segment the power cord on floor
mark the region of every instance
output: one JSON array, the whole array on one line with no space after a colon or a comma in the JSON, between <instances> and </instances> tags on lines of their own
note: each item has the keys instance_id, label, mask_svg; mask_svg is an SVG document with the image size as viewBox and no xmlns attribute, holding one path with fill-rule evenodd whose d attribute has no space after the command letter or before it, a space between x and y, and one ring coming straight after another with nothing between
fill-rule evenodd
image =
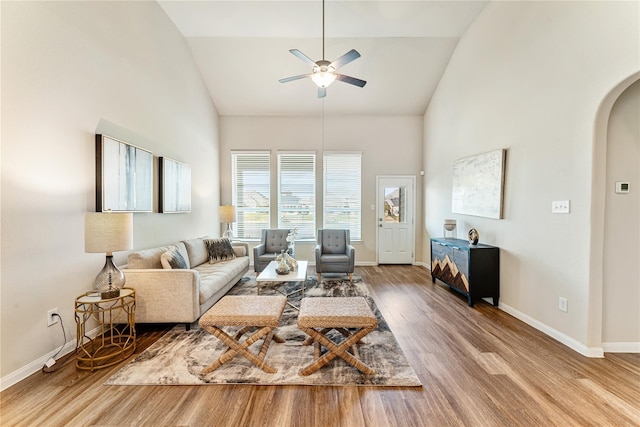
<instances>
[{"instance_id":1,"label":"power cord on floor","mask_svg":"<svg viewBox=\"0 0 640 427\"><path fill-rule=\"evenodd\" d=\"M66 334L62 318L57 312L51 315L53 316L57 316L62 329L63 337L63 343L60 349L50 358L49 358L45 364L42 368L42 372L46 373L50 373L58 370L63 364L69 358L72 353L63 356L60 360L56 361L56 357L61 353L64 348L66 344Z\"/></svg>"}]
</instances>

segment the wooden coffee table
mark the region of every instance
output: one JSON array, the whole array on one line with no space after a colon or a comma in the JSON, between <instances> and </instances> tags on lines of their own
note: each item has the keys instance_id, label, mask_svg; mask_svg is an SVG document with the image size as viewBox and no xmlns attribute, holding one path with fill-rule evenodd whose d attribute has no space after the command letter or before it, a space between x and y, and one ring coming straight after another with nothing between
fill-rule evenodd
<instances>
[{"instance_id":1,"label":"wooden coffee table","mask_svg":"<svg viewBox=\"0 0 640 427\"><path fill-rule=\"evenodd\" d=\"M257 287L257 293L260 294L260 289L268 284L274 284L292 282L301 282L301 287L289 293L285 293L273 286L273 289L288 298L296 294L301 292L301 297L304 298L305 287L306 282L308 261L297 261L298 265L298 269L285 275L281 275L275 272L278 264L278 261L271 261L263 271L256 277ZM299 308L287 300L287 304L298 311Z\"/></svg>"}]
</instances>

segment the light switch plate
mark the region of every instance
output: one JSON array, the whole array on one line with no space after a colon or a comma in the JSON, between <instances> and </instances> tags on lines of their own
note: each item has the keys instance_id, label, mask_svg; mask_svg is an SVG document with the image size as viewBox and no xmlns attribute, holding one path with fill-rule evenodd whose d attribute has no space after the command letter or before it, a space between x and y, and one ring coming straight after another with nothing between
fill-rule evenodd
<instances>
[{"instance_id":1,"label":"light switch plate","mask_svg":"<svg viewBox=\"0 0 640 427\"><path fill-rule=\"evenodd\" d=\"M622 194L629 193L630 187L630 183L628 182L616 182L615 192L619 194Z\"/></svg>"},{"instance_id":2,"label":"light switch plate","mask_svg":"<svg viewBox=\"0 0 640 427\"><path fill-rule=\"evenodd\" d=\"M559 214L566 214L570 213L570 202L569 200L566 200L562 201L552 201L552 213Z\"/></svg>"}]
</instances>

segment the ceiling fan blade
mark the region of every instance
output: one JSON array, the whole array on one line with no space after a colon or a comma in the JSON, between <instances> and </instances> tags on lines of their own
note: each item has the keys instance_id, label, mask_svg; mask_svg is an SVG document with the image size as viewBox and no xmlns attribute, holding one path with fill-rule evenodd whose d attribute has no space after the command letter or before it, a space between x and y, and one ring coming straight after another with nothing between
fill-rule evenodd
<instances>
[{"instance_id":1,"label":"ceiling fan blade","mask_svg":"<svg viewBox=\"0 0 640 427\"><path fill-rule=\"evenodd\" d=\"M357 50L353 49L352 50L343 55L330 64L336 69L349 63L357 59L361 56Z\"/></svg>"},{"instance_id":2,"label":"ceiling fan blade","mask_svg":"<svg viewBox=\"0 0 640 427\"><path fill-rule=\"evenodd\" d=\"M315 68L316 64L313 60L297 49L292 49L288 51L292 53L292 54L311 66Z\"/></svg>"},{"instance_id":3,"label":"ceiling fan blade","mask_svg":"<svg viewBox=\"0 0 640 427\"><path fill-rule=\"evenodd\" d=\"M349 76L340 74L335 74L337 80L350 84L360 87L364 87L365 86L367 82L363 80Z\"/></svg>"},{"instance_id":4,"label":"ceiling fan blade","mask_svg":"<svg viewBox=\"0 0 640 427\"><path fill-rule=\"evenodd\" d=\"M280 79L279 81L280 83L284 83L292 81L297 80L308 77L312 74L301 74L303 75L298 75Z\"/></svg>"},{"instance_id":5,"label":"ceiling fan blade","mask_svg":"<svg viewBox=\"0 0 640 427\"><path fill-rule=\"evenodd\" d=\"M317 97L320 98L322 98L326 96L326 88L319 87L318 89L318 93Z\"/></svg>"}]
</instances>

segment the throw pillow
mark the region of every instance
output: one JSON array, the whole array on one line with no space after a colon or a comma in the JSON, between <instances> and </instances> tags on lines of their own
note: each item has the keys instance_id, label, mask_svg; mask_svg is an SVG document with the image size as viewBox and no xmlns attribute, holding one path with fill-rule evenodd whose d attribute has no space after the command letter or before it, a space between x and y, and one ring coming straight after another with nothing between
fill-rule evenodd
<instances>
[{"instance_id":1,"label":"throw pillow","mask_svg":"<svg viewBox=\"0 0 640 427\"><path fill-rule=\"evenodd\" d=\"M161 255L161 264L164 269L187 269L187 264L183 256L179 252L177 247L173 246Z\"/></svg>"},{"instance_id":2,"label":"throw pillow","mask_svg":"<svg viewBox=\"0 0 640 427\"><path fill-rule=\"evenodd\" d=\"M235 253L236 257L240 257L247 256L246 248L243 246L233 246L233 249Z\"/></svg>"},{"instance_id":3,"label":"throw pillow","mask_svg":"<svg viewBox=\"0 0 640 427\"><path fill-rule=\"evenodd\" d=\"M218 239L205 239L204 241L207 247L209 254L209 263L213 264L218 262L232 259L236 258L236 255L231 244L230 240L227 238L222 238Z\"/></svg>"}]
</instances>

